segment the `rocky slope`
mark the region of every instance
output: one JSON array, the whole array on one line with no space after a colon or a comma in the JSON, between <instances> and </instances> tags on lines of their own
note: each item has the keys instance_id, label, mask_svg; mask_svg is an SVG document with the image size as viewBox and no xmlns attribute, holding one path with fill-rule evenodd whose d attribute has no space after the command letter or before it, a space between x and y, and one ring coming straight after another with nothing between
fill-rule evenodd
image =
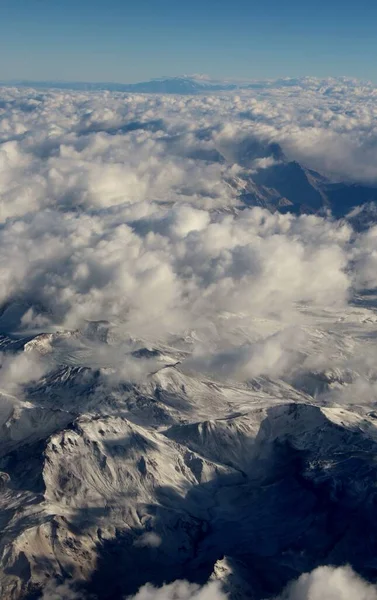
<instances>
[{"instance_id":1,"label":"rocky slope","mask_svg":"<svg viewBox=\"0 0 377 600\"><path fill-rule=\"evenodd\" d=\"M39 598L51 582L65 582L83 598L115 599L135 593L147 581L157 585L183 578L198 583L217 578L232 598L248 597L256 600L276 595L289 580L321 564L343 565L346 561L365 577L376 577L377 526L374 520L377 440L376 414L369 409L321 406L319 400L288 382L258 378L242 386L185 372L183 352L166 348L133 350L134 360L153 361L153 367L141 383L126 383L109 381L109 367L89 366L93 358L93 332L102 329L93 324L84 332L42 335L23 343L23 352L48 356L55 366L27 388L27 400L3 394L4 408L1 421L1 597L5 599ZM74 364L85 346L86 366ZM108 335L101 334L100 344L109 344ZM82 340L80 354L72 341ZM11 351L15 340L3 344ZM360 529L369 532L361 540ZM335 380L328 376L327 387Z\"/></svg>"}]
</instances>

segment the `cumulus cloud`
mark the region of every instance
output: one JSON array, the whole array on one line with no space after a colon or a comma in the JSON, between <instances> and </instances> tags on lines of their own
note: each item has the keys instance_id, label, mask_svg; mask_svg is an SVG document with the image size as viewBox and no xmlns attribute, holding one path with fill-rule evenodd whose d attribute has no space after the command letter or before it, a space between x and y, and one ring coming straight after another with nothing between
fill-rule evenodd
<instances>
[{"instance_id":1,"label":"cumulus cloud","mask_svg":"<svg viewBox=\"0 0 377 600\"><path fill-rule=\"evenodd\" d=\"M12 354L0 353L0 389L9 393L16 394L21 392L23 387L32 382L36 381L46 373L52 367L47 362L43 360L39 354L35 352Z\"/></svg>"},{"instance_id":2,"label":"cumulus cloud","mask_svg":"<svg viewBox=\"0 0 377 600\"><path fill-rule=\"evenodd\" d=\"M310 80L231 95L184 97L50 91L3 89L0 113L0 275L0 303L6 313L15 304L25 309L12 322L13 330L79 329L85 321L107 319L135 338L167 342L176 335L198 340L192 363L209 372L221 370L241 378L263 374L281 376L289 370L301 346L304 324L300 306L343 308L355 290L375 285L377 242L374 230L355 236L350 226L324 217L271 213L262 208L240 209L239 193L244 178L280 162L283 153L334 176L351 177L355 164L359 179L372 180L375 167L374 140L375 107L367 97L373 90L349 81ZM119 378L144 376L145 371L130 358L117 368ZM275 323L262 330L261 322ZM286 333L296 327L295 336Z\"/></svg>"},{"instance_id":3,"label":"cumulus cloud","mask_svg":"<svg viewBox=\"0 0 377 600\"><path fill-rule=\"evenodd\" d=\"M258 209L243 212L240 216L215 215L184 206L174 206L169 227L155 231L155 220L128 223L125 213L95 215L46 211L21 220L8 221L0 235L2 254L0 272L3 283L1 298L4 303L23 295L44 309L44 316L69 328L79 326L84 320L117 319L129 322L133 333L140 336L147 331L165 332L190 327L197 316L224 311L281 312L294 302L341 304L346 300L350 281L345 272L347 261L342 239L336 241L336 234L324 223L323 228L315 220L309 238L305 218L297 224L293 218L271 215ZM34 309L36 320L42 316Z\"/></svg>"},{"instance_id":4,"label":"cumulus cloud","mask_svg":"<svg viewBox=\"0 0 377 600\"><path fill-rule=\"evenodd\" d=\"M199 350L182 363L181 368L203 373L221 378L232 378L236 380L245 380L263 375L280 378L283 374L288 375L289 371L298 361L300 346L305 343L305 336L303 330L296 328L289 328L260 340L216 353L205 354Z\"/></svg>"},{"instance_id":5,"label":"cumulus cloud","mask_svg":"<svg viewBox=\"0 0 377 600\"><path fill-rule=\"evenodd\" d=\"M176 581L173 583L165 585L160 588L156 588L149 584L142 587L136 595L127 599L128 600L226 600L226 596L221 590L220 585L216 582L211 582L202 587L195 584L191 584L185 581Z\"/></svg>"},{"instance_id":6,"label":"cumulus cloud","mask_svg":"<svg viewBox=\"0 0 377 600\"><path fill-rule=\"evenodd\" d=\"M322 566L309 573L305 573L296 580L290 583L276 600L377 600L377 587L364 580L359 576L348 566L342 567ZM161 587L156 587L149 583L141 587L134 597L129 596L124 600L228 600L228 595L222 591L220 582L210 581L202 587L183 580L178 580L170 584L166 584ZM61 583L53 581L44 586L42 600L78 600L86 597L84 593L75 591L74 586L68 582Z\"/></svg>"},{"instance_id":7,"label":"cumulus cloud","mask_svg":"<svg viewBox=\"0 0 377 600\"><path fill-rule=\"evenodd\" d=\"M377 586L368 583L362 579L349 567L342 567L336 568L328 566L324 566L316 569L310 573L306 573L300 576L298 580L290 584L284 592L279 598L279 600L377 600Z\"/></svg>"},{"instance_id":8,"label":"cumulus cloud","mask_svg":"<svg viewBox=\"0 0 377 600\"><path fill-rule=\"evenodd\" d=\"M360 577L348 566L340 567L323 566L302 575L295 581L291 582L276 600L377 600L377 587L367 582ZM136 595L132 597L132 600L223 600L227 600L228 596L222 591L219 582L210 582L202 587L182 581L177 581L157 589L150 584L143 586Z\"/></svg>"}]
</instances>

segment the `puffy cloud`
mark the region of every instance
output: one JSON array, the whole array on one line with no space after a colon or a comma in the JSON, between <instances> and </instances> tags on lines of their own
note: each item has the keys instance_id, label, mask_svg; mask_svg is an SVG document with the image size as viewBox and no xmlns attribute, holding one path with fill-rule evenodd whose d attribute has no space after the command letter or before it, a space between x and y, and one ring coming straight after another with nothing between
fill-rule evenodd
<instances>
[{"instance_id":1,"label":"puffy cloud","mask_svg":"<svg viewBox=\"0 0 377 600\"><path fill-rule=\"evenodd\" d=\"M360 577L348 566L340 567L322 566L309 573L305 573L296 580L290 583L276 600L377 600L377 587L367 582ZM124 600L227 600L228 596L222 591L221 584L216 581L211 581L203 586L180 580L158 588L149 583L140 588L136 595L128 597ZM87 597L81 592L77 592L69 582L60 583L52 581L44 587L42 600L77 600ZM147 545L156 546L148 543Z\"/></svg>"},{"instance_id":2,"label":"puffy cloud","mask_svg":"<svg viewBox=\"0 0 377 600\"><path fill-rule=\"evenodd\" d=\"M289 328L260 340L216 353L205 354L199 350L182 363L182 368L222 378L232 378L236 380L245 380L263 375L280 378L283 374L288 375L290 369L297 363L299 355L299 347L304 343L305 337L304 333L301 329Z\"/></svg>"},{"instance_id":3,"label":"puffy cloud","mask_svg":"<svg viewBox=\"0 0 377 600\"><path fill-rule=\"evenodd\" d=\"M10 354L0 353L0 388L9 393L18 394L26 384L36 381L46 373L52 366L42 359L39 353L33 352L22 352L24 353Z\"/></svg>"},{"instance_id":4,"label":"puffy cloud","mask_svg":"<svg viewBox=\"0 0 377 600\"><path fill-rule=\"evenodd\" d=\"M348 177L356 163L361 178L370 178L375 163L373 133L365 140L365 129L372 133L377 113L365 90L353 82L305 80L294 84L242 92L237 95L182 97L70 92L3 89L0 113L0 206L2 225L0 232L0 302L26 307L12 324L15 329L77 328L87 320L107 319L134 337L156 342L193 332L198 343L192 362L211 373L225 363L227 374L243 378L260 374L282 376L288 372L302 347L300 327L305 327L301 306L345 307L354 287L375 286L375 230L355 237L350 226L321 217L272 214L261 208L239 210L237 178L280 161L278 142L289 156L330 171ZM130 359L116 368L120 379L142 377L151 364L142 367ZM294 336L286 334L294 325L297 329ZM262 331L261 322L272 323ZM113 365L113 356L104 363Z\"/></svg>"},{"instance_id":5,"label":"puffy cloud","mask_svg":"<svg viewBox=\"0 0 377 600\"><path fill-rule=\"evenodd\" d=\"M223 215L177 204L170 210L162 209L157 215L129 221L124 210L98 214L70 212L61 213L50 209L19 219L7 221L0 233L2 303L21 296L44 308L44 316L52 322L72 328L80 325L84 319L108 319L128 322L134 335L142 337L147 332L163 333L192 327L198 316L216 316L216 310L251 313L284 312L295 302L311 302L319 304L341 304L346 301L350 280L345 272L347 257L344 246L347 236L336 231L323 220L311 217L296 219L289 216L272 215L260 209L244 211L237 216ZM34 318L39 319L38 311L34 308ZM24 322L31 318L29 312Z\"/></svg>"},{"instance_id":6,"label":"puffy cloud","mask_svg":"<svg viewBox=\"0 0 377 600\"><path fill-rule=\"evenodd\" d=\"M277 600L377 600L377 587L360 578L350 567L338 567L324 566L302 575L295 581L290 583ZM227 596L222 592L219 582L211 582L202 587L182 581L177 581L157 589L149 584L142 587L132 600L166 600L170 599L179 600L226 600Z\"/></svg>"},{"instance_id":7,"label":"puffy cloud","mask_svg":"<svg viewBox=\"0 0 377 600\"><path fill-rule=\"evenodd\" d=\"M289 586L278 600L377 600L377 586L368 583L355 574L350 567L342 567L336 568L328 566L324 566L316 569L310 573L306 573L300 576L298 580L289 585Z\"/></svg>"},{"instance_id":8,"label":"puffy cloud","mask_svg":"<svg viewBox=\"0 0 377 600\"><path fill-rule=\"evenodd\" d=\"M185 581L176 581L173 583L165 585L160 588L156 588L149 584L142 587L136 595L132 597L132 600L226 600L226 595L221 591L220 586L217 582L211 582L202 587L195 584L191 584ZM130 596L127 600L131 600Z\"/></svg>"},{"instance_id":9,"label":"puffy cloud","mask_svg":"<svg viewBox=\"0 0 377 600\"><path fill-rule=\"evenodd\" d=\"M309 573L305 573L291 583L287 587L276 600L377 600L377 587L367 582L360 577L349 567L340 567L322 566ZM182 581L177 581L157 589L150 584L143 586L136 595L131 600L221 600L225 600L229 597L221 590L220 582L212 581L202 587Z\"/></svg>"}]
</instances>

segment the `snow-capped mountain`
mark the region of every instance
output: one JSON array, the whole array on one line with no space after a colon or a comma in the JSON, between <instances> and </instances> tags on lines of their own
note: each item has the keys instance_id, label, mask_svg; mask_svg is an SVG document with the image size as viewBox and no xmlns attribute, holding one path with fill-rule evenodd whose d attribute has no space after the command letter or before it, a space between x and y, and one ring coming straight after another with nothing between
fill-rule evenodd
<instances>
[{"instance_id":1,"label":"snow-capped mountain","mask_svg":"<svg viewBox=\"0 0 377 600\"><path fill-rule=\"evenodd\" d=\"M112 381L112 369L97 362L116 334L104 325L92 324L83 331L38 335L30 341L18 341L25 355L40 355L52 365L50 372L28 386L27 401L2 394L1 441L2 571L0 580L3 599L36 598L52 582L71 582L71 592L83 597L113 599L133 594L147 581L157 585L184 578L200 584L220 576L230 598L236 598L241 585L243 598L263 599L279 592L291 579L322 564L350 564L367 578L374 577L377 536L374 515L377 438L377 421L373 408L327 407L296 375L287 380L251 379L244 385L191 373L188 347L148 349L135 342L134 347L122 360L141 361L146 375L138 384ZM344 314L349 326L336 325L339 348L356 326L375 314L363 308L356 315ZM347 384L351 379L311 372L319 390ZM312 330L314 347L320 352L319 321ZM13 352L13 338L3 338L3 350ZM358 533L368 527L367 543ZM224 575L221 565L225 559L228 565Z\"/></svg>"},{"instance_id":2,"label":"snow-capped mountain","mask_svg":"<svg viewBox=\"0 0 377 600\"><path fill-rule=\"evenodd\" d=\"M240 147L237 161L246 169L229 183L238 190L240 199L246 206L261 206L273 211L297 213L324 214L329 211L337 218L345 217L349 212L355 226L357 225L356 215L353 211L358 207L369 206L368 213L371 217L377 198L377 186L360 184L349 182L333 182L328 178L296 161L291 161L285 157L281 149L277 144L255 145L251 142L251 147ZM272 164L253 172L253 165L270 157ZM369 227L372 222L368 220Z\"/></svg>"}]
</instances>

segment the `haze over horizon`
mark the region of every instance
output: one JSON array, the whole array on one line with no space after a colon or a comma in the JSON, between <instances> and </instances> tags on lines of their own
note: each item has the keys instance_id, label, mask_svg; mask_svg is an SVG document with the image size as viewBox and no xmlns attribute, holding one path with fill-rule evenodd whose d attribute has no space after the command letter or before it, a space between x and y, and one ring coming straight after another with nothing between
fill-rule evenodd
<instances>
[{"instance_id":1,"label":"haze over horizon","mask_svg":"<svg viewBox=\"0 0 377 600\"><path fill-rule=\"evenodd\" d=\"M17 79L132 83L166 75L179 76L185 73L207 73L213 78L255 79L306 76L347 76L377 82L377 69L372 59L377 49L374 26L377 9L369 0L345 4L337 0L330 3L321 0L315 4L303 4L296 0L288 0L284 5L276 0L248 2L237 0L230 6L228 2L210 0L204 4L196 0L186 4L163 0L156 5L152 0L127 3L116 0L108 2L83 0L48 3L34 0L3 0L0 27L0 50L7 59L0 67L0 81Z\"/></svg>"}]
</instances>

